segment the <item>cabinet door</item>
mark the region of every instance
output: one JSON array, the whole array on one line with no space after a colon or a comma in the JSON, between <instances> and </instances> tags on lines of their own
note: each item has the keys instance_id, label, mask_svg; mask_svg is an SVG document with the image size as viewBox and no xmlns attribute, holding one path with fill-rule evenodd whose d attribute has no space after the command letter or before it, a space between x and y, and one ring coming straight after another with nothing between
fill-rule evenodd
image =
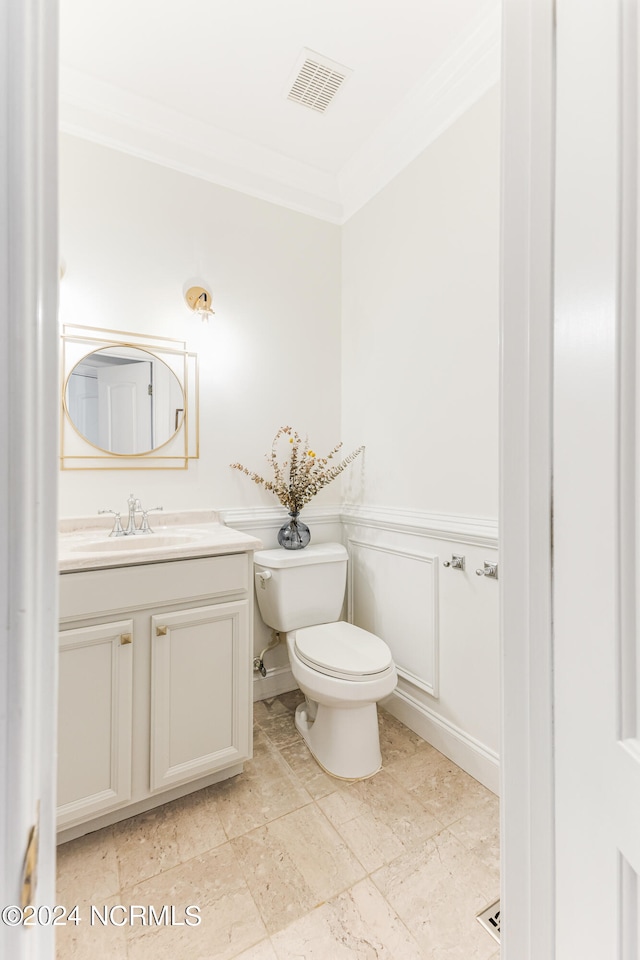
<instances>
[{"instance_id":1,"label":"cabinet door","mask_svg":"<svg viewBox=\"0 0 640 960\"><path fill-rule=\"evenodd\" d=\"M152 668L150 788L154 791L197 778L248 758L251 753L251 666L249 646L249 602L244 600L194 608L151 617Z\"/></svg>"},{"instance_id":2,"label":"cabinet door","mask_svg":"<svg viewBox=\"0 0 640 960\"><path fill-rule=\"evenodd\" d=\"M122 620L83 628L62 631L60 635L58 741L58 826L67 826L127 802L131 796L132 688L132 654L133 620Z\"/></svg>"}]
</instances>

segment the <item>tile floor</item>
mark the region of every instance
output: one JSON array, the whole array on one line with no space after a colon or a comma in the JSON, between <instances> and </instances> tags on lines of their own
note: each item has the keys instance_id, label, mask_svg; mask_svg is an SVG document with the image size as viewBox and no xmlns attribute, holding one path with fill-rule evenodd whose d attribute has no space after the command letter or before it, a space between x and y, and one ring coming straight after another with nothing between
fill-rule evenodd
<instances>
[{"instance_id":1,"label":"tile floor","mask_svg":"<svg viewBox=\"0 0 640 960\"><path fill-rule=\"evenodd\" d=\"M117 924L58 927L57 960L327 960L497 960L500 950L474 916L499 896L498 801L495 796L383 710L379 714L384 768L370 780L348 783L330 778L314 762L294 727L293 713L301 695L297 691L255 704L254 756L240 776L58 847L58 904L79 904L80 917L89 916L89 906L154 906L158 915L163 905L175 906L175 920L184 920L186 905L200 906L200 926ZM122 909L112 915L120 921Z\"/></svg>"}]
</instances>

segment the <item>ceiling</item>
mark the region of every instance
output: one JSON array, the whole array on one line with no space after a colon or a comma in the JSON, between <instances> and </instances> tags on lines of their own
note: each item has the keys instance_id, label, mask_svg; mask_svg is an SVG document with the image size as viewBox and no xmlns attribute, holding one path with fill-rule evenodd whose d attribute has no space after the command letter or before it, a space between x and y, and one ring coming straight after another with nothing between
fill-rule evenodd
<instances>
[{"instance_id":1,"label":"ceiling","mask_svg":"<svg viewBox=\"0 0 640 960\"><path fill-rule=\"evenodd\" d=\"M60 0L60 129L340 224L345 221L499 78L500 0L281 0L80 0ZM286 99L296 68L305 47L352 71L324 114Z\"/></svg>"}]
</instances>

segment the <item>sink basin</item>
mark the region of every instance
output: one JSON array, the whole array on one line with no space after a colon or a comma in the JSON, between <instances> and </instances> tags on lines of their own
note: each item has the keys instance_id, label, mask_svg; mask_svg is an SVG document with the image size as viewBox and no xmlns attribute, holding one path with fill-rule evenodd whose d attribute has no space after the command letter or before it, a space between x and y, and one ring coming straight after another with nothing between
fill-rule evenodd
<instances>
[{"instance_id":1,"label":"sink basin","mask_svg":"<svg viewBox=\"0 0 640 960\"><path fill-rule=\"evenodd\" d=\"M61 518L58 545L58 568L61 573L103 569L186 559L203 558L248 552L261 547L260 541L221 522L218 513L212 510L186 510L168 512L154 519L154 533L114 537L109 536L111 527L103 521L96 522L96 516Z\"/></svg>"},{"instance_id":2,"label":"sink basin","mask_svg":"<svg viewBox=\"0 0 640 960\"><path fill-rule=\"evenodd\" d=\"M119 551L126 552L135 550L169 548L190 543L196 543L202 538L197 534L184 533L180 534L152 534L123 536L104 539L85 541L72 547L72 551L89 553L102 552L114 552Z\"/></svg>"}]
</instances>

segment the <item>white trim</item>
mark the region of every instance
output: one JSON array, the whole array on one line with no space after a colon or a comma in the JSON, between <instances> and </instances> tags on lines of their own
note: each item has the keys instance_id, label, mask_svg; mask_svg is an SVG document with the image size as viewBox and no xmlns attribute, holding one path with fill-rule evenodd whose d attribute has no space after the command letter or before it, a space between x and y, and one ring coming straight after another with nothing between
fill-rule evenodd
<instances>
[{"instance_id":1,"label":"white trim","mask_svg":"<svg viewBox=\"0 0 640 960\"><path fill-rule=\"evenodd\" d=\"M501 440L500 461L502 741L501 745L502 905L501 957L505 960L553 960L555 953L555 897L551 582L553 250L555 95L554 84L555 0L504 0L501 300Z\"/></svg>"},{"instance_id":2,"label":"white trim","mask_svg":"<svg viewBox=\"0 0 640 960\"><path fill-rule=\"evenodd\" d=\"M496 520L488 518L479 518L429 513L425 511L368 505L346 504L341 511L342 523L374 528L384 529L431 538L492 548L498 548L498 525Z\"/></svg>"},{"instance_id":3,"label":"white trim","mask_svg":"<svg viewBox=\"0 0 640 960\"><path fill-rule=\"evenodd\" d=\"M394 116L368 139L340 170L339 181L345 221L362 207L500 80L500 3L494 2L487 5L485 10L460 39L455 49L430 71L406 99Z\"/></svg>"},{"instance_id":4,"label":"white trim","mask_svg":"<svg viewBox=\"0 0 640 960\"><path fill-rule=\"evenodd\" d=\"M500 5L498 0L488 0L483 12L458 39L454 49L450 50L409 94L394 115L351 158L337 175L291 158L253 142L102 81L62 64L61 68L60 127L61 131L339 225L366 203L499 80L500 68Z\"/></svg>"},{"instance_id":5,"label":"white trim","mask_svg":"<svg viewBox=\"0 0 640 960\"><path fill-rule=\"evenodd\" d=\"M381 704L386 710L493 792L499 794L500 764L498 755L483 744L412 696L404 686L399 685L391 696Z\"/></svg>"},{"instance_id":6,"label":"white trim","mask_svg":"<svg viewBox=\"0 0 640 960\"><path fill-rule=\"evenodd\" d=\"M481 546L490 549L498 549L498 522L494 519L429 513L421 510L369 505L345 504L341 506L305 507L303 518L308 525L336 524L353 525L360 527L380 529L450 542ZM220 518L227 526L245 531L277 529L286 521L287 513L283 506L257 507L226 508L219 511Z\"/></svg>"},{"instance_id":7,"label":"white trim","mask_svg":"<svg viewBox=\"0 0 640 960\"><path fill-rule=\"evenodd\" d=\"M140 97L62 64L60 74L60 131L66 133L243 193L336 223L342 222L342 209L338 199L337 181L334 176L310 165L302 163L212 125L200 121L148 99Z\"/></svg>"},{"instance_id":8,"label":"white trim","mask_svg":"<svg viewBox=\"0 0 640 960\"><path fill-rule=\"evenodd\" d=\"M220 519L226 526L243 531L264 530L278 530L287 520L288 514L286 508L282 506L261 507L257 506L244 508L226 508L219 511ZM340 506L319 507L313 506L304 509L304 514L299 518L311 526L341 522Z\"/></svg>"},{"instance_id":9,"label":"white trim","mask_svg":"<svg viewBox=\"0 0 640 960\"><path fill-rule=\"evenodd\" d=\"M36 903L55 904L55 802L57 623L57 533L56 529L58 404L57 364L51 362L58 349L57 302L58 271L57 226L57 64L58 6L55 0L5 0L0 15L0 297L0 395L4 406L0 431L0 609L0 869L0 903L20 903L23 863L30 827L39 819ZM0 924L0 956L21 960L37 957L41 960L54 956L54 930L42 925L26 935L23 929Z\"/></svg>"}]
</instances>

